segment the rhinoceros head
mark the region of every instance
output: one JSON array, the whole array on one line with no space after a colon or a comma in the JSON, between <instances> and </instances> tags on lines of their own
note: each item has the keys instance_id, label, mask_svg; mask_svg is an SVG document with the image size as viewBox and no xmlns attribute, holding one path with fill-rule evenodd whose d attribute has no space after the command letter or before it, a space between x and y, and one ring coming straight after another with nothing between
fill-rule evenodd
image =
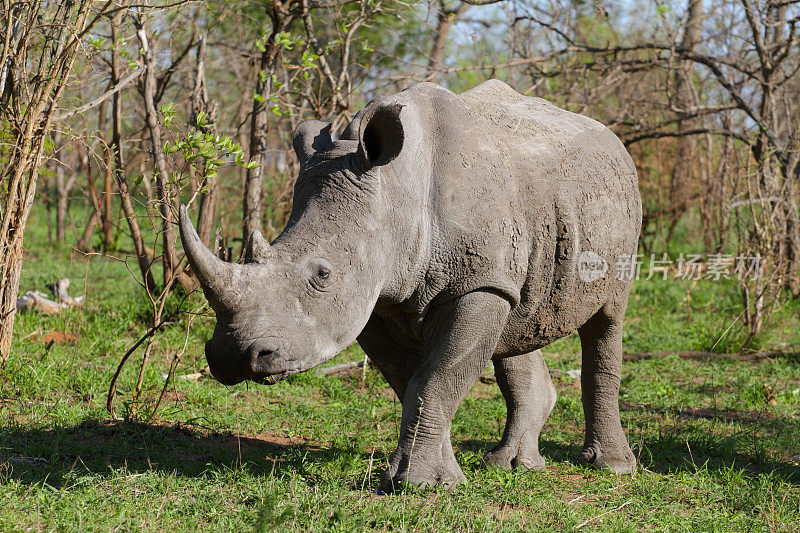
<instances>
[{"instance_id":1,"label":"rhinoceros head","mask_svg":"<svg viewBox=\"0 0 800 533\"><path fill-rule=\"evenodd\" d=\"M384 228L389 218L380 183L381 168L400 154L403 143L403 131L399 105L375 105L363 112L360 122L351 124L351 139L331 141L329 123L311 121L301 124L295 134L294 148L301 163L290 219L281 235L271 244L257 231L250 235L241 264L223 262L201 242L183 205L180 214L181 237L188 260L217 318L213 337L206 343L205 350L212 374L222 383L231 384L246 380L271 383L321 364L353 342L368 320L386 281L392 253Z\"/></svg>"}]
</instances>

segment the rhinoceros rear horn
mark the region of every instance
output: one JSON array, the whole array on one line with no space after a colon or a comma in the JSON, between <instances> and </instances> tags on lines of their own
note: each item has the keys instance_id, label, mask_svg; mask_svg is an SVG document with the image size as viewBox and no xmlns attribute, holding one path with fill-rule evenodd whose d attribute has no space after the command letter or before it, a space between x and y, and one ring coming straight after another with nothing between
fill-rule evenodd
<instances>
[{"instance_id":1,"label":"rhinoceros rear horn","mask_svg":"<svg viewBox=\"0 0 800 533\"><path fill-rule=\"evenodd\" d=\"M238 298L236 289L234 286L235 270L241 266L222 261L210 250L206 247L195 230L185 206L181 204L179 220L180 233L187 258L210 303L215 310L223 308L229 309L235 306Z\"/></svg>"},{"instance_id":2,"label":"rhinoceros rear horn","mask_svg":"<svg viewBox=\"0 0 800 533\"><path fill-rule=\"evenodd\" d=\"M389 104L378 103L368 109L360 124L358 138L359 142L358 155L360 161L367 168L386 165L398 156L402 150L404 139L404 130L400 116L403 105L397 103Z\"/></svg>"},{"instance_id":3,"label":"rhinoceros rear horn","mask_svg":"<svg viewBox=\"0 0 800 533\"><path fill-rule=\"evenodd\" d=\"M259 230L255 230L250 236L245 249L244 260L245 263L263 263L267 261L269 253L270 245Z\"/></svg>"},{"instance_id":4,"label":"rhinoceros rear horn","mask_svg":"<svg viewBox=\"0 0 800 533\"><path fill-rule=\"evenodd\" d=\"M309 120L300 124L296 129L293 138L293 148L301 164L303 163L316 152L321 150L331 144L331 122L316 120Z\"/></svg>"}]
</instances>

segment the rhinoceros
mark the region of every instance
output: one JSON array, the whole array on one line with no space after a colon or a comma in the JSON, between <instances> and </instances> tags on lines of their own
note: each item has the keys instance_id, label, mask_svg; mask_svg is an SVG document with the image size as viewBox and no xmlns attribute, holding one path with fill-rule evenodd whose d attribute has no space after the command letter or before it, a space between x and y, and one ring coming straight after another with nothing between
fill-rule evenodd
<instances>
[{"instance_id":1,"label":"rhinoceros","mask_svg":"<svg viewBox=\"0 0 800 533\"><path fill-rule=\"evenodd\" d=\"M212 375L225 385L247 380L270 384L322 364L356 340L398 396L403 408L399 442L378 487L383 493L404 486L452 486L465 480L451 446L450 421L467 393L491 359L509 413L501 442L485 456L485 463L503 468L540 469L545 463L537 447L540 431L555 404L556 393L539 348L578 330L582 348L582 400L587 429L578 462L622 473L632 471L636 463L621 425L618 403L621 369L623 320L632 280L609 269L623 257L635 257L641 222L641 204L635 166L620 140L599 122L561 109L542 99L522 96L503 82L491 80L458 95L432 83L416 84L397 94L374 99L356 115L337 140L332 140L330 123L314 120L302 123L294 133L293 146L300 163L290 218L281 234L270 244L258 231L249 236L241 265L220 260L200 241L183 206L179 217L184 251L218 321L204 348ZM582 257L589 257L590 275L582 275Z\"/></svg>"}]
</instances>

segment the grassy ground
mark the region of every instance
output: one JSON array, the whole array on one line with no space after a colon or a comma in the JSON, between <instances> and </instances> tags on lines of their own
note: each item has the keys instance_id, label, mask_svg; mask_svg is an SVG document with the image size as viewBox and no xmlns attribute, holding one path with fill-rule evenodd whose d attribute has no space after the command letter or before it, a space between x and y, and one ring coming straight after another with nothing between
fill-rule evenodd
<instances>
[{"instance_id":1,"label":"grassy ground","mask_svg":"<svg viewBox=\"0 0 800 533\"><path fill-rule=\"evenodd\" d=\"M176 380L156 418L147 417L171 358L189 344L175 374L183 376L203 369L202 343L210 334L214 318L207 314L197 317L188 333L185 318L167 327L157 338L155 356L145 375L145 395L136 401L131 395L139 365L135 358L123 374L117 403L120 420L111 419L104 408L107 387L121 356L146 329L151 312L124 264L100 256L82 257L63 245L48 244L42 211L38 207L26 237L28 249L21 290L42 290L57 277L71 277L73 294L87 293L87 306L55 316L18 316L13 356L0 380L0 530L343 530L572 530L799 531L800 511L800 344L797 303L785 307L758 343L795 354L755 363L665 358L625 363L621 396L624 426L642 468L633 476L616 476L579 467L572 462L582 441L583 423L578 382L563 374L554 380L560 398L542 436L542 450L549 467L535 474L482 469L480 459L502 434L506 408L495 384L477 383L455 417L452 430L456 454L469 482L456 490L385 496L374 495L378 477L396 442L401 407L377 372L342 379L304 373L272 387L243 384L228 388L210 379ZM628 311L625 351L709 349L728 327L738 304L736 287L722 282L637 281ZM573 335L548 348L545 358L553 370L579 369L579 342ZM735 326L716 346L721 352L734 347L744 334ZM363 358L361 350L354 345L329 364ZM69 333L75 339L49 345L48 333Z\"/></svg>"}]
</instances>

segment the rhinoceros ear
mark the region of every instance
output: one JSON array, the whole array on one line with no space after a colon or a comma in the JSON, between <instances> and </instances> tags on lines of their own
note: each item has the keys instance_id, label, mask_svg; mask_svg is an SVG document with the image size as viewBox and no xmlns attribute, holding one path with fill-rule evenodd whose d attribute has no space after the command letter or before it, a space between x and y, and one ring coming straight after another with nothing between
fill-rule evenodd
<instances>
[{"instance_id":1,"label":"rhinoceros ear","mask_svg":"<svg viewBox=\"0 0 800 533\"><path fill-rule=\"evenodd\" d=\"M296 128L293 138L293 148L301 164L303 163L315 153L325 148L331 144L331 122L315 120L310 120L302 123Z\"/></svg>"},{"instance_id":2,"label":"rhinoceros ear","mask_svg":"<svg viewBox=\"0 0 800 533\"><path fill-rule=\"evenodd\" d=\"M403 105L395 103L391 104L378 104L368 110L360 121L358 137L359 144L358 151L358 157L361 163L367 168L385 165L397 157L401 152L404 141L404 133L403 126L400 116Z\"/></svg>"}]
</instances>

